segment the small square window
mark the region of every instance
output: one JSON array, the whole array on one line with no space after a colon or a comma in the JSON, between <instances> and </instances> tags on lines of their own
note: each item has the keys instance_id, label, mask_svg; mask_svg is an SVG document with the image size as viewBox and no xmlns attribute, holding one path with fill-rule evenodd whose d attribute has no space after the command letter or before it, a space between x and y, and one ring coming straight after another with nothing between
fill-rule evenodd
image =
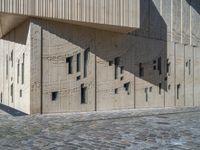
<instances>
[{"instance_id":1,"label":"small square window","mask_svg":"<svg viewBox=\"0 0 200 150\"><path fill-rule=\"evenodd\" d=\"M58 96L58 92L52 92L52 101L56 101Z\"/></svg>"}]
</instances>

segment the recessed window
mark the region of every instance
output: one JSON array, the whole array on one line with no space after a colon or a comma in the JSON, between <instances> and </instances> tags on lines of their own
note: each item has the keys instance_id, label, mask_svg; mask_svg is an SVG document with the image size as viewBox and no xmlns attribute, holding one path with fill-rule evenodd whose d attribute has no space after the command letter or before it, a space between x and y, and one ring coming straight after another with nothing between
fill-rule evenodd
<instances>
[{"instance_id":1,"label":"recessed window","mask_svg":"<svg viewBox=\"0 0 200 150\"><path fill-rule=\"evenodd\" d=\"M13 51L12 49L11 56L11 65L13 68Z\"/></svg>"},{"instance_id":2,"label":"recessed window","mask_svg":"<svg viewBox=\"0 0 200 150\"><path fill-rule=\"evenodd\" d=\"M6 55L6 79L8 79L8 55Z\"/></svg>"},{"instance_id":3,"label":"recessed window","mask_svg":"<svg viewBox=\"0 0 200 150\"><path fill-rule=\"evenodd\" d=\"M116 88L115 90L114 88L114 93L117 94L118 94L118 88Z\"/></svg>"},{"instance_id":4,"label":"recessed window","mask_svg":"<svg viewBox=\"0 0 200 150\"><path fill-rule=\"evenodd\" d=\"M51 95L52 97L52 101L56 101L58 97L58 92L56 90L54 93L53 91Z\"/></svg>"},{"instance_id":5,"label":"recessed window","mask_svg":"<svg viewBox=\"0 0 200 150\"><path fill-rule=\"evenodd\" d=\"M152 87L150 87L149 90L149 92L152 92Z\"/></svg>"},{"instance_id":6,"label":"recessed window","mask_svg":"<svg viewBox=\"0 0 200 150\"><path fill-rule=\"evenodd\" d=\"M20 70L20 60L18 60L17 69L17 83L19 83Z\"/></svg>"},{"instance_id":7,"label":"recessed window","mask_svg":"<svg viewBox=\"0 0 200 150\"><path fill-rule=\"evenodd\" d=\"M148 101L148 88L145 88L144 93L145 91L145 99L147 103Z\"/></svg>"},{"instance_id":8,"label":"recessed window","mask_svg":"<svg viewBox=\"0 0 200 150\"><path fill-rule=\"evenodd\" d=\"M81 76L77 76L77 80L80 80L81 78Z\"/></svg>"},{"instance_id":9,"label":"recessed window","mask_svg":"<svg viewBox=\"0 0 200 150\"><path fill-rule=\"evenodd\" d=\"M20 88L19 94L21 98L22 96L22 90Z\"/></svg>"},{"instance_id":10,"label":"recessed window","mask_svg":"<svg viewBox=\"0 0 200 150\"><path fill-rule=\"evenodd\" d=\"M144 68L142 64L143 63L139 63L139 77L143 77L144 75Z\"/></svg>"},{"instance_id":11,"label":"recessed window","mask_svg":"<svg viewBox=\"0 0 200 150\"><path fill-rule=\"evenodd\" d=\"M80 64L81 60L81 54L79 54L81 53L77 54L77 72L80 72L80 66L81 62Z\"/></svg>"},{"instance_id":12,"label":"recessed window","mask_svg":"<svg viewBox=\"0 0 200 150\"><path fill-rule=\"evenodd\" d=\"M158 59L158 69L160 76L162 73L162 58L160 56Z\"/></svg>"},{"instance_id":13,"label":"recessed window","mask_svg":"<svg viewBox=\"0 0 200 150\"><path fill-rule=\"evenodd\" d=\"M85 50L84 55L84 78L87 77L88 68L88 64L89 54L90 49L89 48Z\"/></svg>"},{"instance_id":14,"label":"recessed window","mask_svg":"<svg viewBox=\"0 0 200 150\"><path fill-rule=\"evenodd\" d=\"M1 91L1 97L0 95L1 102L2 104L3 98L3 93Z\"/></svg>"},{"instance_id":15,"label":"recessed window","mask_svg":"<svg viewBox=\"0 0 200 150\"><path fill-rule=\"evenodd\" d=\"M84 86L84 84L81 84L81 104L86 104L87 98L87 87Z\"/></svg>"},{"instance_id":16,"label":"recessed window","mask_svg":"<svg viewBox=\"0 0 200 150\"><path fill-rule=\"evenodd\" d=\"M161 96L162 92L162 83L159 83L159 93Z\"/></svg>"},{"instance_id":17,"label":"recessed window","mask_svg":"<svg viewBox=\"0 0 200 150\"><path fill-rule=\"evenodd\" d=\"M73 57L71 56L72 57L67 57L66 60L67 65L68 63L68 74L72 74L72 63Z\"/></svg>"},{"instance_id":18,"label":"recessed window","mask_svg":"<svg viewBox=\"0 0 200 150\"><path fill-rule=\"evenodd\" d=\"M130 82L124 84L124 88L128 95L130 95Z\"/></svg>"},{"instance_id":19,"label":"recessed window","mask_svg":"<svg viewBox=\"0 0 200 150\"><path fill-rule=\"evenodd\" d=\"M10 88L11 95L11 99L12 103L14 99L13 92L14 92L13 89L14 91L13 84L11 84L11 90Z\"/></svg>"},{"instance_id":20,"label":"recessed window","mask_svg":"<svg viewBox=\"0 0 200 150\"><path fill-rule=\"evenodd\" d=\"M23 52L23 61L21 65L22 65L22 67L21 72L22 70L21 77L22 78L21 81L23 85L24 83L24 68L25 58L25 54Z\"/></svg>"},{"instance_id":21,"label":"recessed window","mask_svg":"<svg viewBox=\"0 0 200 150\"><path fill-rule=\"evenodd\" d=\"M167 59L167 67L166 65L168 75L170 76L171 62L170 64L169 59Z\"/></svg>"},{"instance_id":22,"label":"recessed window","mask_svg":"<svg viewBox=\"0 0 200 150\"><path fill-rule=\"evenodd\" d=\"M120 69L120 73L123 74L124 72L124 66L121 66Z\"/></svg>"},{"instance_id":23,"label":"recessed window","mask_svg":"<svg viewBox=\"0 0 200 150\"><path fill-rule=\"evenodd\" d=\"M181 84L178 84L177 87L177 99L181 98L180 97L180 90Z\"/></svg>"},{"instance_id":24,"label":"recessed window","mask_svg":"<svg viewBox=\"0 0 200 150\"><path fill-rule=\"evenodd\" d=\"M114 59L115 69L115 79L117 79L119 77L118 70L119 65L120 61L120 59L121 58L117 57Z\"/></svg>"},{"instance_id":25,"label":"recessed window","mask_svg":"<svg viewBox=\"0 0 200 150\"><path fill-rule=\"evenodd\" d=\"M112 66L113 65L113 61L109 61L109 66Z\"/></svg>"}]
</instances>

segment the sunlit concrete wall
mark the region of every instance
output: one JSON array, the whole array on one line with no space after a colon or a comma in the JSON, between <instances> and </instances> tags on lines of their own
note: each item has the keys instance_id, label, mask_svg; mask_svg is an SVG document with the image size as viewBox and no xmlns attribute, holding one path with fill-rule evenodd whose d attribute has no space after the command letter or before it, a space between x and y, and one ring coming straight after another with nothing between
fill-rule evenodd
<instances>
[{"instance_id":1,"label":"sunlit concrete wall","mask_svg":"<svg viewBox=\"0 0 200 150\"><path fill-rule=\"evenodd\" d=\"M199 40L200 34L200 29L198 25L200 24L200 2L196 0L187 1L183 0L140 0L140 29L126 34L106 31L55 21L36 18L30 18L30 24L31 54L30 59L31 69L30 73L31 101L31 113L38 113L42 111L43 113L60 112L85 111L96 111L136 108L158 108L171 107L200 106L200 44ZM88 88L86 103L81 104L81 84ZM84 77L84 52L90 48L87 66L88 68L86 77ZM66 61L67 57L73 57L72 62L72 73L68 73L69 67ZM77 54L81 55L81 69L77 72ZM52 101L52 92L58 92L57 99ZM4 51L8 50L5 46Z\"/></svg>"},{"instance_id":2,"label":"sunlit concrete wall","mask_svg":"<svg viewBox=\"0 0 200 150\"><path fill-rule=\"evenodd\" d=\"M29 114L30 112L30 74L31 73L30 66L31 41L30 34L29 21L26 21L23 23L18 27L10 32L0 40L0 51L1 55L0 60L1 65L0 82L0 91L2 94L2 103L9 106ZM23 66L22 67L24 61L24 74L22 70ZM11 87L13 84L13 93ZM24 79L22 79L23 77L24 75Z\"/></svg>"}]
</instances>

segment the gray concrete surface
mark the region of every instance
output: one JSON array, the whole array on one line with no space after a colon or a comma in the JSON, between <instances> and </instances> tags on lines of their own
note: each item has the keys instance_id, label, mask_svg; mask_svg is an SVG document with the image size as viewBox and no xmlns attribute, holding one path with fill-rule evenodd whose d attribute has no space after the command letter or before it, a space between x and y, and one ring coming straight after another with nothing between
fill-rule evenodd
<instances>
[{"instance_id":1,"label":"gray concrete surface","mask_svg":"<svg viewBox=\"0 0 200 150\"><path fill-rule=\"evenodd\" d=\"M33 115L17 116L6 113L5 108L0 110L0 149L6 150L19 149L21 150L26 149L35 149L33 150L50 149L54 150L86 149L128 149L132 150L137 149L149 150L164 149L200 149L200 108L181 108L139 110L127 110L121 111L82 113L61 114L45 115Z\"/></svg>"}]
</instances>

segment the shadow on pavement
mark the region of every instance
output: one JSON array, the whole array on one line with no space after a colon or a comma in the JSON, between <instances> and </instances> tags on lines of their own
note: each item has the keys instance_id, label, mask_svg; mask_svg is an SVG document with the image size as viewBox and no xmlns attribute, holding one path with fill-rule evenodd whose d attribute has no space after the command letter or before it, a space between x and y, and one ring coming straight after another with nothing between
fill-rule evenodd
<instances>
[{"instance_id":1,"label":"shadow on pavement","mask_svg":"<svg viewBox=\"0 0 200 150\"><path fill-rule=\"evenodd\" d=\"M2 104L0 104L0 110L1 110L15 117L20 116L24 116L28 114L25 113L15 109Z\"/></svg>"}]
</instances>

